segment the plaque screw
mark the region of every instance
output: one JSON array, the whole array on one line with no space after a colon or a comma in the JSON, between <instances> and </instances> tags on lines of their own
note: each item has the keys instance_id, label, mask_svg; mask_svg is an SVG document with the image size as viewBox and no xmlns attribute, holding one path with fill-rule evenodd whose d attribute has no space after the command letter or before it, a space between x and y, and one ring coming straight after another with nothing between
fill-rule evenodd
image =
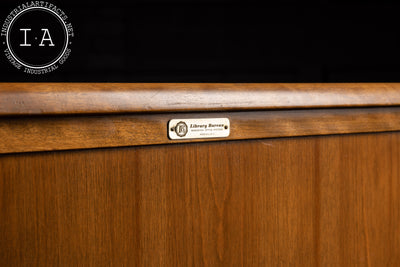
<instances>
[{"instance_id":1,"label":"plaque screw","mask_svg":"<svg viewBox=\"0 0 400 267\"><path fill-rule=\"evenodd\" d=\"M224 129L228 129L228 126L226 125L225 124Z\"/></svg>"},{"instance_id":2,"label":"plaque screw","mask_svg":"<svg viewBox=\"0 0 400 267\"><path fill-rule=\"evenodd\" d=\"M174 130L173 126L170 130L171 131L173 132Z\"/></svg>"}]
</instances>

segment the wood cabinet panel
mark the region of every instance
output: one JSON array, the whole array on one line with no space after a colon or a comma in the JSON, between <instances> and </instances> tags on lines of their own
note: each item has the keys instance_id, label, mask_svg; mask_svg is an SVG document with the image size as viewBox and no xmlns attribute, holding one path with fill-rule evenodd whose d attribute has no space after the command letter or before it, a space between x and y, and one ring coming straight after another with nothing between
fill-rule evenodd
<instances>
[{"instance_id":1,"label":"wood cabinet panel","mask_svg":"<svg viewBox=\"0 0 400 267\"><path fill-rule=\"evenodd\" d=\"M400 132L386 133L268 139L260 140L182 144L109 149L101 149L0 155L0 266L288 266L400 266L400 199L399 195L400 183L399 161Z\"/></svg>"},{"instance_id":2,"label":"wood cabinet panel","mask_svg":"<svg viewBox=\"0 0 400 267\"><path fill-rule=\"evenodd\" d=\"M354 108L332 109L297 110L278 111L199 113L143 115L95 116L59 116L55 117L47 116L42 117L0 118L0 154L9 153L31 152L76 149L116 147L176 143L257 139L266 138L358 133L400 131L400 107L386 107L384 108ZM204 118L222 118L230 119L230 136L222 138L203 138L176 140L168 139L168 121L173 119Z\"/></svg>"}]
</instances>

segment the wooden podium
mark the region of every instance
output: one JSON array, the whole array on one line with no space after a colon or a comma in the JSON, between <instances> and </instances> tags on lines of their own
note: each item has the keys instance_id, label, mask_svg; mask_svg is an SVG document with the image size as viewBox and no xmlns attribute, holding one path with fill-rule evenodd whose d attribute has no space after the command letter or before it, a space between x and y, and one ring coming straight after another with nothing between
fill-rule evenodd
<instances>
[{"instance_id":1,"label":"wooden podium","mask_svg":"<svg viewBox=\"0 0 400 267\"><path fill-rule=\"evenodd\" d=\"M0 266L400 266L400 84L157 84L65 83L1 83L0 89ZM173 140L168 137L168 121L175 119L194 119L227 118L230 122L230 135L226 137Z\"/></svg>"}]
</instances>

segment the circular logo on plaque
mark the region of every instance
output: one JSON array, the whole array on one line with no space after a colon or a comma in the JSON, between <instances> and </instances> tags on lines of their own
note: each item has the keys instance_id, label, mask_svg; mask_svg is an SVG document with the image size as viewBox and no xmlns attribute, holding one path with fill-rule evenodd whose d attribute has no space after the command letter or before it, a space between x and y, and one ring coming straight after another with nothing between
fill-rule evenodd
<instances>
[{"instance_id":1,"label":"circular logo on plaque","mask_svg":"<svg viewBox=\"0 0 400 267\"><path fill-rule=\"evenodd\" d=\"M58 7L53 4L42 1L31 1L17 6L6 18L2 26L1 36L3 39L3 43L6 47L4 53L11 64L15 67L29 74L43 74L51 72L59 68L66 60L69 56L71 52L70 46L74 35L72 25L68 21L68 16Z\"/></svg>"},{"instance_id":2,"label":"circular logo on plaque","mask_svg":"<svg viewBox=\"0 0 400 267\"><path fill-rule=\"evenodd\" d=\"M188 128L186 123L181 121L182 122L177 123L176 127L175 125L175 130L176 134L180 137L184 137L187 133L188 132Z\"/></svg>"}]
</instances>

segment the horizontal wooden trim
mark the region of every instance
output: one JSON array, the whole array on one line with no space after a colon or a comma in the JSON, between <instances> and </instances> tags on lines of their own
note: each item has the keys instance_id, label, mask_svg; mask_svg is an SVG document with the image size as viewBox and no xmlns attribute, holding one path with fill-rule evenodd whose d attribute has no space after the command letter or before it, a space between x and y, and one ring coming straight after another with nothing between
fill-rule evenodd
<instances>
[{"instance_id":1,"label":"horizontal wooden trim","mask_svg":"<svg viewBox=\"0 0 400 267\"><path fill-rule=\"evenodd\" d=\"M62 150L146 145L235 140L296 136L319 135L375 132L400 131L400 107L395 107L381 108L327 109L303 110L236 112L218 113L199 113L128 115L78 116L14 117L4 117L0 119L0 153ZM179 118L214 118L217 117L226 117L230 119L231 127L230 137L218 139L175 140L169 140L167 136L167 124L169 120Z\"/></svg>"},{"instance_id":2,"label":"horizontal wooden trim","mask_svg":"<svg viewBox=\"0 0 400 267\"><path fill-rule=\"evenodd\" d=\"M315 108L354 107L387 106L400 106L400 83L377 83L293 84L257 84L199 83L195 84L187 83L49 83L0 83L0 116L19 115L82 114L166 112L225 111L288 109Z\"/></svg>"}]
</instances>

